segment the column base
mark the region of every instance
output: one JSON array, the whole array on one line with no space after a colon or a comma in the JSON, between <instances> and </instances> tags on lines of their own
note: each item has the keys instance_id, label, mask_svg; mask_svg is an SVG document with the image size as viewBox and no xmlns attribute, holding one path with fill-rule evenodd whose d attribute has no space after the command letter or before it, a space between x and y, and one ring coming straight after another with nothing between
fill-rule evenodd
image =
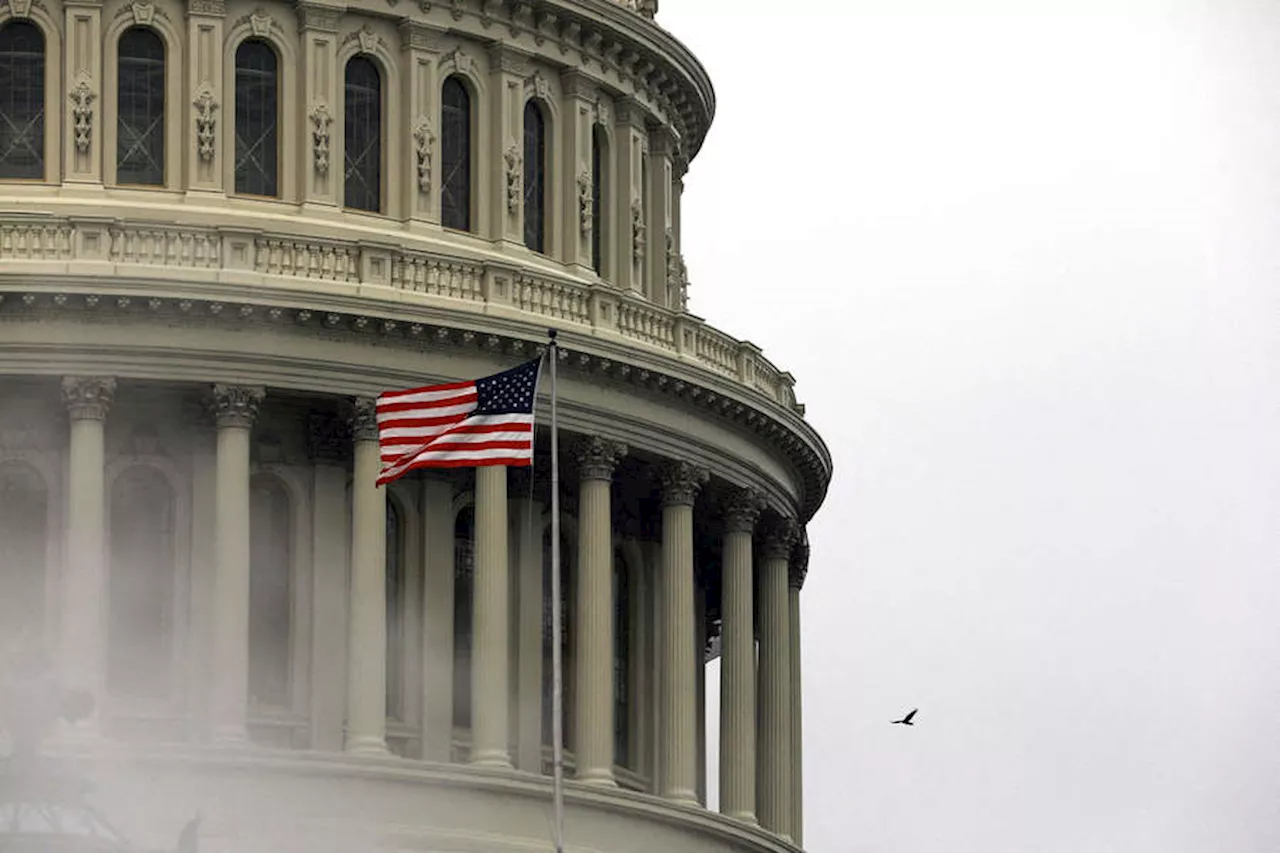
<instances>
[{"instance_id":1,"label":"column base","mask_svg":"<svg viewBox=\"0 0 1280 853\"><path fill-rule=\"evenodd\" d=\"M250 745L246 727L237 725L225 725L215 727L212 736L213 745L220 748L242 748Z\"/></svg>"},{"instance_id":2,"label":"column base","mask_svg":"<svg viewBox=\"0 0 1280 853\"><path fill-rule=\"evenodd\" d=\"M666 800L681 804L702 808L696 791L689 789L676 789L662 792L662 797Z\"/></svg>"},{"instance_id":3,"label":"column base","mask_svg":"<svg viewBox=\"0 0 1280 853\"><path fill-rule=\"evenodd\" d=\"M619 787L612 771L596 769L598 770L587 770L579 774L575 774L575 781L585 784L600 787L615 788Z\"/></svg>"},{"instance_id":4,"label":"column base","mask_svg":"<svg viewBox=\"0 0 1280 853\"><path fill-rule=\"evenodd\" d=\"M477 753L470 758L469 765L474 767L507 770L514 769L508 753L501 751L488 751Z\"/></svg>"},{"instance_id":5,"label":"column base","mask_svg":"<svg viewBox=\"0 0 1280 853\"><path fill-rule=\"evenodd\" d=\"M724 813L727 818L752 826L759 826L759 822L755 814L751 812L743 812L730 812Z\"/></svg>"},{"instance_id":6,"label":"column base","mask_svg":"<svg viewBox=\"0 0 1280 853\"><path fill-rule=\"evenodd\" d=\"M375 736L357 736L347 740L344 746L344 752L353 755L378 757L387 756L391 754L383 738Z\"/></svg>"}]
</instances>

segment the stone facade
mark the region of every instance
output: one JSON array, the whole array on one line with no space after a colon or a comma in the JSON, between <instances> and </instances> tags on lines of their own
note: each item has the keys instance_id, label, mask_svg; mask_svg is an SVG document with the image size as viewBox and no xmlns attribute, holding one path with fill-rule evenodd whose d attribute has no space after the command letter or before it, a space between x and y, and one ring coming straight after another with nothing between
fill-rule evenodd
<instances>
[{"instance_id":1,"label":"stone facade","mask_svg":"<svg viewBox=\"0 0 1280 853\"><path fill-rule=\"evenodd\" d=\"M793 395L793 380L759 352L688 313L679 211L682 180L715 111L710 81L696 59L655 23L656 1L367 0L344 6L315 2L16 0L0 8L0 192L0 639L7 653L42 646L58 679L94 695L94 713L57 733L45 750L98 781L97 803L139 847L166 848L185 819L201 811L201 850L549 850L549 436L540 431L534 468L417 472L381 489L371 400L379 391L487 375L544 352L547 328L559 331L569 847L594 850L783 851L801 844L798 597L809 555L802 527L824 500L832 461ZM704 661L724 648L721 731L706 731ZM706 738L721 738L721 815L704 809Z\"/></svg>"}]
</instances>

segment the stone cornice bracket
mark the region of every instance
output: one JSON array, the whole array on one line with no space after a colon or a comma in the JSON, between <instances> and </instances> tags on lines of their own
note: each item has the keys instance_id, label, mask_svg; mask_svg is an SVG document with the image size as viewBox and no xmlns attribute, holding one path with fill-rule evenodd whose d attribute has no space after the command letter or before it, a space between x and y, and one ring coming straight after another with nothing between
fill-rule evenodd
<instances>
[{"instance_id":1,"label":"stone cornice bracket","mask_svg":"<svg viewBox=\"0 0 1280 853\"><path fill-rule=\"evenodd\" d=\"M376 399L367 397L359 397L352 401L348 419L350 424L353 441L378 441L378 427L376 413Z\"/></svg>"},{"instance_id":2,"label":"stone cornice bracket","mask_svg":"<svg viewBox=\"0 0 1280 853\"><path fill-rule=\"evenodd\" d=\"M422 50L435 53L440 51L442 44L443 31L410 19L406 18L400 21L397 26L400 33L402 50Z\"/></svg>"},{"instance_id":3,"label":"stone cornice bracket","mask_svg":"<svg viewBox=\"0 0 1280 853\"><path fill-rule=\"evenodd\" d=\"M709 481L709 470L682 461L675 461L664 464L659 473L663 506L681 505L692 506L700 490Z\"/></svg>"},{"instance_id":4,"label":"stone cornice bracket","mask_svg":"<svg viewBox=\"0 0 1280 853\"><path fill-rule=\"evenodd\" d=\"M298 2L295 7L298 20L298 31L320 31L332 33L337 33L338 23L342 13L342 9L322 4L305 2Z\"/></svg>"},{"instance_id":5,"label":"stone cornice bracket","mask_svg":"<svg viewBox=\"0 0 1280 853\"><path fill-rule=\"evenodd\" d=\"M735 532L752 533L765 506L765 502L762 493L757 489L745 487L734 487L728 496L725 506L724 516L725 532Z\"/></svg>"},{"instance_id":6,"label":"stone cornice bracket","mask_svg":"<svg viewBox=\"0 0 1280 853\"><path fill-rule=\"evenodd\" d=\"M631 97L625 97L616 101L614 111L617 125L630 127L640 131L647 131L647 112L640 102Z\"/></svg>"},{"instance_id":7,"label":"stone cornice bracket","mask_svg":"<svg viewBox=\"0 0 1280 853\"><path fill-rule=\"evenodd\" d=\"M225 17L226 13L226 9L224 0L187 0L186 9L188 16Z\"/></svg>"},{"instance_id":8,"label":"stone cornice bracket","mask_svg":"<svg viewBox=\"0 0 1280 853\"><path fill-rule=\"evenodd\" d=\"M764 534L761 541L761 550L765 559L779 559L788 560L798 535L798 526L794 518L787 516L775 516L766 524Z\"/></svg>"},{"instance_id":9,"label":"stone cornice bracket","mask_svg":"<svg viewBox=\"0 0 1280 853\"><path fill-rule=\"evenodd\" d=\"M210 407L219 428L227 427L248 429L252 426L260 405L265 396L265 388L261 386L253 386L222 384L215 384L212 388Z\"/></svg>"},{"instance_id":10,"label":"stone cornice bracket","mask_svg":"<svg viewBox=\"0 0 1280 853\"><path fill-rule=\"evenodd\" d=\"M32 0L10 0L9 4L12 16L19 19L29 19L32 5Z\"/></svg>"},{"instance_id":11,"label":"stone cornice bracket","mask_svg":"<svg viewBox=\"0 0 1280 853\"><path fill-rule=\"evenodd\" d=\"M523 77L529 76L530 72L527 60L525 55L514 50L509 46L501 42L496 42L488 47L490 70L499 71Z\"/></svg>"},{"instance_id":12,"label":"stone cornice bracket","mask_svg":"<svg viewBox=\"0 0 1280 853\"><path fill-rule=\"evenodd\" d=\"M580 478L584 480L592 480L611 481L618 464L627 454L628 449L625 444L593 435L580 440L574 449L574 454L577 459Z\"/></svg>"},{"instance_id":13,"label":"stone cornice bracket","mask_svg":"<svg viewBox=\"0 0 1280 853\"><path fill-rule=\"evenodd\" d=\"M566 97L583 99L589 102L595 99L597 93L595 82L590 76L583 73L580 69L570 67L560 72L561 89Z\"/></svg>"},{"instance_id":14,"label":"stone cornice bracket","mask_svg":"<svg viewBox=\"0 0 1280 853\"><path fill-rule=\"evenodd\" d=\"M61 387L63 402L67 407L71 420L104 420L113 400L117 385L115 378L100 376L68 376L63 378Z\"/></svg>"},{"instance_id":15,"label":"stone cornice bracket","mask_svg":"<svg viewBox=\"0 0 1280 853\"><path fill-rule=\"evenodd\" d=\"M810 553L810 548L807 533L807 529L802 527L800 531L790 557L788 582L790 589L801 590L806 579Z\"/></svg>"}]
</instances>

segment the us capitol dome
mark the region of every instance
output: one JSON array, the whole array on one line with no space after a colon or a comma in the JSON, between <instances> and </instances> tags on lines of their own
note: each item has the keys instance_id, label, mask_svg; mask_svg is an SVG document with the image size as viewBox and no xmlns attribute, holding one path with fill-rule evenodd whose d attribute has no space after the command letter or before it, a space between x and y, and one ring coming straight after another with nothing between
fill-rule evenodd
<instances>
[{"instance_id":1,"label":"us capitol dome","mask_svg":"<svg viewBox=\"0 0 1280 853\"><path fill-rule=\"evenodd\" d=\"M185 0L0 0L0 659L89 700L75 718L39 721L41 778L75 779L36 797L0 744L0 849L173 850L176 837L205 853L381 850L518 853L552 849L549 438L542 401L533 466L419 470L380 488L374 399L380 392L483 377L538 357L557 330L568 851L779 853L802 846L799 599L808 561L806 529L831 480L831 457L794 397L793 378L761 353L688 312L681 215L682 183L715 111L712 84L696 57L655 22L656 0ZM706 744L719 739L718 809L707 809ZM706 691L721 695L720 725L707 727ZM74 799L80 836L56 840ZM719 656L721 679L707 684L705 663Z\"/></svg>"}]
</instances>

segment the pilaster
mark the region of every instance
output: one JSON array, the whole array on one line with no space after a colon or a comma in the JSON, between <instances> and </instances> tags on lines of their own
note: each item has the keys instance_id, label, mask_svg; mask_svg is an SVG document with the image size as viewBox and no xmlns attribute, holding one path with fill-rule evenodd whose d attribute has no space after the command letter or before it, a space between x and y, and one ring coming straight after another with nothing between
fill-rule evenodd
<instances>
[{"instance_id":1,"label":"pilaster","mask_svg":"<svg viewBox=\"0 0 1280 853\"><path fill-rule=\"evenodd\" d=\"M439 205L440 123L439 82L436 71L441 49L442 31L405 18L399 25L403 68L403 102L409 129L408 149L411 153L412 174L400 182L403 194L402 208L408 220L436 224L440 222Z\"/></svg>"},{"instance_id":2,"label":"pilaster","mask_svg":"<svg viewBox=\"0 0 1280 853\"><path fill-rule=\"evenodd\" d=\"M307 141L305 155L298 160L299 180L304 205L336 206L337 201L336 189L342 178L342 165L335 142L343 131L342 117L339 111L339 71L337 67L338 22L342 14L342 7L309 1L296 4L300 32L302 96L297 104L299 125L304 128L304 137Z\"/></svg>"},{"instance_id":3,"label":"pilaster","mask_svg":"<svg viewBox=\"0 0 1280 853\"><path fill-rule=\"evenodd\" d=\"M102 139L103 39L101 22L102 0L67 0L63 5L65 36L63 52L65 95L62 105L66 118L64 123L67 138L62 146L64 182L102 184ZM46 128L46 133L54 132L52 128Z\"/></svg>"},{"instance_id":4,"label":"pilaster","mask_svg":"<svg viewBox=\"0 0 1280 853\"><path fill-rule=\"evenodd\" d=\"M490 181L488 205L490 216L487 235L490 240L514 247L523 247L523 131L524 79L529 69L524 56L497 42L489 50L490 82L489 108L491 112L487 156L483 154L480 161L500 170L500 180Z\"/></svg>"},{"instance_id":5,"label":"pilaster","mask_svg":"<svg viewBox=\"0 0 1280 853\"><path fill-rule=\"evenodd\" d=\"M224 0L187 0L187 81L190 88L186 93L183 113L188 127L181 137L186 141L184 151L186 186L187 190L219 192L223 191L223 170L220 162L224 152L220 140L230 136L222 132L223 122L228 121L222 110L225 99L223 89L223 35L226 12Z\"/></svg>"},{"instance_id":6,"label":"pilaster","mask_svg":"<svg viewBox=\"0 0 1280 853\"><path fill-rule=\"evenodd\" d=\"M672 132L666 127L659 127L650 134L650 150L648 164L648 214L647 231L650 236L646 249L645 274L645 292L653 302L669 308L676 307L677 297L668 286L668 273L676 256L673 216L673 162L677 141Z\"/></svg>"},{"instance_id":7,"label":"pilaster","mask_svg":"<svg viewBox=\"0 0 1280 853\"><path fill-rule=\"evenodd\" d=\"M626 98L617 103L614 145L615 166L613 187L614 261L615 284L621 289L644 294L645 264L649 240L648 219L645 214L645 196L643 174L648 145L644 109L633 99Z\"/></svg>"},{"instance_id":8,"label":"pilaster","mask_svg":"<svg viewBox=\"0 0 1280 853\"><path fill-rule=\"evenodd\" d=\"M576 70L568 70L561 75L563 93L562 111L564 118L558 135L563 151L563 196L572 202L563 205L564 260L577 274L590 277L596 275L592 265L592 234L596 226L592 214L593 188L592 159L596 90L589 77Z\"/></svg>"}]
</instances>

